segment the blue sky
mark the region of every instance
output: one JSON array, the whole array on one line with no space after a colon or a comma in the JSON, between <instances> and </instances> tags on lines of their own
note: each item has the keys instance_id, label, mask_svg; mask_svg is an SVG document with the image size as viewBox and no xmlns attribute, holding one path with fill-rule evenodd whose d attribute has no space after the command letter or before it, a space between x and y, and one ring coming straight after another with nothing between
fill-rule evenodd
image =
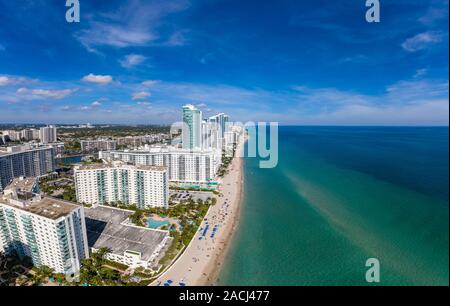
<instances>
[{"instance_id":1,"label":"blue sky","mask_svg":"<svg viewBox=\"0 0 450 306\"><path fill-rule=\"evenodd\" d=\"M65 19L66 8L62 0L23 0L19 6L16 1L0 0L0 123L41 123L131 123L135 124L168 123L180 120L180 107L187 102L197 105L208 115L221 111L227 112L235 121L277 121L281 124L320 125L448 125L448 1L438 0L421 1L381 0L381 23L365 22L365 0L266 1L170 0L151 1L147 0L81 0L81 23L67 23Z\"/></svg>"}]
</instances>

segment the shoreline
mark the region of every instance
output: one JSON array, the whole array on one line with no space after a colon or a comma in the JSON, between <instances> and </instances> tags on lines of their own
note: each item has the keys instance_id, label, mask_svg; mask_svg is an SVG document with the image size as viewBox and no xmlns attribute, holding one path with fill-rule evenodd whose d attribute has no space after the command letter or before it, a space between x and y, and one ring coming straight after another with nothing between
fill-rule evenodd
<instances>
[{"instance_id":1,"label":"shoreline","mask_svg":"<svg viewBox=\"0 0 450 306\"><path fill-rule=\"evenodd\" d=\"M221 187L220 194L215 205L211 206L197 231L189 244L178 258L155 280L149 285L169 285L176 286L181 283L190 286L196 286L213 285L217 280L220 274L223 263L229 251L235 233L239 223L241 208L243 197L243 160L241 152L244 148L246 140L245 134L240 140L236 152L235 157L229 167L229 171L221 180Z\"/></svg>"},{"instance_id":2,"label":"shoreline","mask_svg":"<svg viewBox=\"0 0 450 306\"><path fill-rule=\"evenodd\" d=\"M232 219L231 228L228 233L224 240L225 240L223 246L215 260L210 262L205 269L207 276L208 274L207 280L204 284L202 283L197 285L205 285L210 286L214 285L219 279L220 274L223 268L223 265L230 251L233 241L233 239L237 231L239 224L242 206L244 189L243 160L242 162L243 157L234 157L239 159L239 178L238 182L240 182L238 189L237 196L238 197L235 201L236 205L234 212L233 210L234 215ZM242 146L245 144L246 140L244 137Z\"/></svg>"}]
</instances>

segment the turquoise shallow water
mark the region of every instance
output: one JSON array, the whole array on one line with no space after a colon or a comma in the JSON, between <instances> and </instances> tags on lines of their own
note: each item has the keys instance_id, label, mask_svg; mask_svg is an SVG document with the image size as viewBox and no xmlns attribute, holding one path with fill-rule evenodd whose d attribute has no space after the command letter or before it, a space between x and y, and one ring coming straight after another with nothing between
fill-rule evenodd
<instances>
[{"instance_id":1,"label":"turquoise shallow water","mask_svg":"<svg viewBox=\"0 0 450 306\"><path fill-rule=\"evenodd\" d=\"M225 285L365 285L366 259L372 257L379 259L381 266L381 285L407 285L438 284L449 285L448 254L448 128L413 128L313 127L281 127L279 141L279 163L275 169L259 169L257 159L247 158L244 163L245 173L244 197L239 228L217 283Z\"/></svg>"}]
</instances>

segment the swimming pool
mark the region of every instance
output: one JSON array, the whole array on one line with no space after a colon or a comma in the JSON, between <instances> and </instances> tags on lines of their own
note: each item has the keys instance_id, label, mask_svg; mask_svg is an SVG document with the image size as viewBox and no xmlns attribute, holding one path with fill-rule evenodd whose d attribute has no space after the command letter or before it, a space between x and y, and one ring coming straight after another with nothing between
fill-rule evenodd
<instances>
[{"instance_id":1,"label":"swimming pool","mask_svg":"<svg viewBox=\"0 0 450 306\"><path fill-rule=\"evenodd\" d=\"M166 220L156 220L152 218L148 218L147 223L147 227L154 229L157 229L161 227L162 226L171 224L170 223L170 222Z\"/></svg>"}]
</instances>

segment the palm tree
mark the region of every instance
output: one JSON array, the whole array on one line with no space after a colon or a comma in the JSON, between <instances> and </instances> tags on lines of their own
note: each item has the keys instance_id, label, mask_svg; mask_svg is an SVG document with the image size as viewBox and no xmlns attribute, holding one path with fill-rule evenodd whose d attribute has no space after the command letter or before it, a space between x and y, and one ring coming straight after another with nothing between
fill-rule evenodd
<instances>
[{"instance_id":1,"label":"palm tree","mask_svg":"<svg viewBox=\"0 0 450 306\"><path fill-rule=\"evenodd\" d=\"M40 285L42 283L43 279L43 277L37 273L35 273L31 278L31 279L35 286L36 285Z\"/></svg>"}]
</instances>

